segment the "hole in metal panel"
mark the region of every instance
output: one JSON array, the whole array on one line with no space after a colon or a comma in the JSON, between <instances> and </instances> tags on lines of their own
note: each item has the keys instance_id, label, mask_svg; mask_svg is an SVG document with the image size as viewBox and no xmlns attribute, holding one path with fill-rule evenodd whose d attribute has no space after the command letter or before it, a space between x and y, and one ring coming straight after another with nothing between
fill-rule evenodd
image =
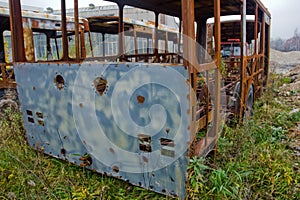
<instances>
[{"instance_id":1,"label":"hole in metal panel","mask_svg":"<svg viewBox=\"0 0 300 200\"><path fill-rule=\"evenodd\" d=\"M33 116L33 112L30 110L26 110L27 115L32 116Z\"/></svg>"},{"instance_id":2,"label":"hole in metal panel","mask_svg":"<svg viewBox=\"0 0 300 200\"><path fill-rule=\"evenodd\" d=\"M82 167L88 166L92 165L92 160L91 156L87 153L86 153L80 157L79 160L83 162L79 165Z\"/></svg>"},{"instance_id":3,"label":"hole in metal panel","mask_svg":"<svg viewBox=\"0 0 300 200\"><path fill-rule=\"evenodd\" d=\"M34 123L34 119L32 117L28 117L28 122L33 123Z\"/></svg>"},{"instance_id":4,"label":"hole in metal panel","mask_svg":"<svg viewBox=\"0 0 300 200\"><path fill-rule=\"evenodd\" d=\"M149 135L139 134L138 137L140 144L139 142L139 147L140 151L148 152L152 152L151 145L151 137Z\"/></svg>"},{"instance_id":5,"label":"hole in metal panel","mask_svg":"<svg viewBox=\"0 0 300 200\"><path fill-rule=\"evenodd\" d=\"M170 132L170 128L166 128L166 133L168 134Z\"/></svg>"},{"instance_id":6,"label":"hole in metal panel","mask_svg":"<svg viewBox=\"0 0 300 200\"><path fill-rule=\"evenodd\" d=\"M65 81L63 77L61 75L57 75L54 79L54 84L55 82L56 86L59 90L63 89L65 85Z\"/></svg>"},{"instance_id":7,"label":"hole in metal panel","mask_svg":"<svg viewBox=\"0 0 300 200\"><path fill-rule=\"evenodd\" d=\"M147 144L146 145L144 144L139 144L139 147L140 151L148 152L152 152L151 145Z\"/></svg>"},{"instance_id":8,"label":"hole in metal panel","mask_svg":"<svg viewBox=\"0 0 300 200\"><path fill-rule=\"evenodd\" d=\"M42 126L44 126L44 121L42 120L38 120L38 124Z\"/></svg>"},{"instance_id":9,"label":"hole in metal panel","mask_svg":"<svg viewBox=\"0 0 300 200\"><path fill-rule=\"evenodd\" d=\"M40 112L36 112L37 117L41 118L42 120L43 118L43 114Z\"/></svg>"},{"instance_id":10,"label":"hole in metal panel","mask_svg":"<svg viewBox=\"0 0 300 200\"><path fill-rule=\"evenodd\" d=\"M145 101L145 97L144 97L140 95L138 95L137 98L137 100L139 104L143 104Z\"/></svg>"},{"instance_id":11,"label":"hole in metal panel","mask_svg":"<svg viewBox=\"0 0 300 200\"><path fill-rule=\"evenodd\" d=\"M174 140L169 139L165 138L161 138L160 140L160 144L163 146L175 147L173 146L175 146L174 141Z\"/></svg>"},{"instance_id":12,"label":"hole in metal panel","mask_svg":"<svg viewBox=\"0 0 300 200\"><path fill-rule=\"evenodd\" d=\"M170 176L170 180L173 182L175 182L174 178Z\"/></svg>"},{"instance_id":13,"label":"hole in metal panel","mask_svg":"<svg viewBox=\"0 0 300 200\"><path fill-rule=\"evenodd\" d=\"M113 155L115 152L113 148L109 148L109 150Z\"/></svg>"},{"instance_id":14,"label":"hole in metal panel","mask_svg":"<svg viewBox=\"0 0 300 200\"><path fill-rule=\"evenodd\" d=\"M119 172L119 168L116 166L112 166L112 168L113 172L118 173Z\"/></svg>"},{"instance_id":15,"label":"hole in metal panel","mask_svg":"<svg viewBox=\"0 0 300 200\"><path fill-rule=\"evenodd\" d=\"M107 85L107 81L104 79L100 77L97 77L94 81L94 86L96 90L99 94L100 96L103 95L104 91L105 92Z\"/></svg>"},{"instance_id":16,"label":"hole in metal panel","mask_svg":"<svg viewBox=\"0 0 300 200\"><path fill-rule=\"evenodd\" d=\"M66 155L66 151L63 147L61 150L61 153L64 157Z\"/></svg>"}]
</instances>

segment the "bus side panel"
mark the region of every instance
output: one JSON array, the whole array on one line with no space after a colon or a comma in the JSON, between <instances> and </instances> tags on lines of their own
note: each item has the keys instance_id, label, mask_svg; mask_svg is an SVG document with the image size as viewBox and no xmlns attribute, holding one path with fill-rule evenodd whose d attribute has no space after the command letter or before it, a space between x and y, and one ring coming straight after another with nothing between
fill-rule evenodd
<instances>
[{"instance_id":1,"label":"bus side panel","mask_svg":"<svg viewBox=\"0 0 300 200\"><path fill-rule=\"evenodd\" d=\"M183 66L164 66L159 64L149 65L137 63L121 63L103 64L96 62L80 64L48 64L36 63L16 64L15 70L17 85L28 141L31 146L57 158L63 159L84 167L128 181L133 184L161 193L177 196L184 197L187 177L188 153L188 146L190 139L189 93L190 88L187 82L188 73Z\"/></svg>"}]
</instances>

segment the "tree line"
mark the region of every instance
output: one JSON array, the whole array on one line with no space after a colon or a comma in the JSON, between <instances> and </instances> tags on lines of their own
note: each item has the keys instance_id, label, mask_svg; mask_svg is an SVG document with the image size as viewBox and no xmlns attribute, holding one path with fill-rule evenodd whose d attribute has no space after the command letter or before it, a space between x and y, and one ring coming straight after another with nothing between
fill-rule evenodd
<instances>
[{"instance_id":1,"label":"tree line","mask_svg":"<svg viewBox=\"0 0 300 200\"><path fill-rule=\"evenodd\" d=\"M286 40L281 38L271 39L271 48L276 50L285 52L292 51L300 51L300 31L299 33L298 28L296 28L294 32L294 36Z\"/></svg>"}]
</instances>

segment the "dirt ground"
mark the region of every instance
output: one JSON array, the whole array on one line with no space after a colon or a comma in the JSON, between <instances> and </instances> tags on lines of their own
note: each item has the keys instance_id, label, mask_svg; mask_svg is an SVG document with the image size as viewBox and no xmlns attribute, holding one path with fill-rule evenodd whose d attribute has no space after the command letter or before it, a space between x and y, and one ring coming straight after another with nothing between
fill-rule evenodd
<instances>
[{"instance_id":1,"label":"dirt ground","mask_svg":"<svg viewBox=\"0 0 300 200\"><path fill-rule=\"evenodd\" d=\"M300 51L286 52L282 52L272 49L271 48L270 55L270 62L271 72L284 74L286 73L295 67L295 66L300 65Z\"/></svg>"}]
</instances>

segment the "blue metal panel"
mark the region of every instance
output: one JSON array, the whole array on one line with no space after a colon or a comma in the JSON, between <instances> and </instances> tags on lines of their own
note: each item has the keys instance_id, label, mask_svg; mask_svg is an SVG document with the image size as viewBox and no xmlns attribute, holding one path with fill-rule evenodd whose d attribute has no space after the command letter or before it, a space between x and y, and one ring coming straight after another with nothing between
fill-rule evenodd
<instances>
[{"instance_id":1,"label":"blue metal panel","mask_svg":"<svg viewBox=\"0 0 300 200\"><path fill-rule=\"evenodd\" d=\"M80 64L41 64L35 63L17 64L15 68L16 78L23 116L29 144L34 148L43 149L45 153L49 154L106 174L123 179L131 183L157 192L184 198L187 175L188 159L187 155L190 138L189 94L190 88L187 82L188 73L183 66L165 66L157 64L150 65L137 63L121 63L106 64L95 62Z\"/></svg>"}]
</instances>

